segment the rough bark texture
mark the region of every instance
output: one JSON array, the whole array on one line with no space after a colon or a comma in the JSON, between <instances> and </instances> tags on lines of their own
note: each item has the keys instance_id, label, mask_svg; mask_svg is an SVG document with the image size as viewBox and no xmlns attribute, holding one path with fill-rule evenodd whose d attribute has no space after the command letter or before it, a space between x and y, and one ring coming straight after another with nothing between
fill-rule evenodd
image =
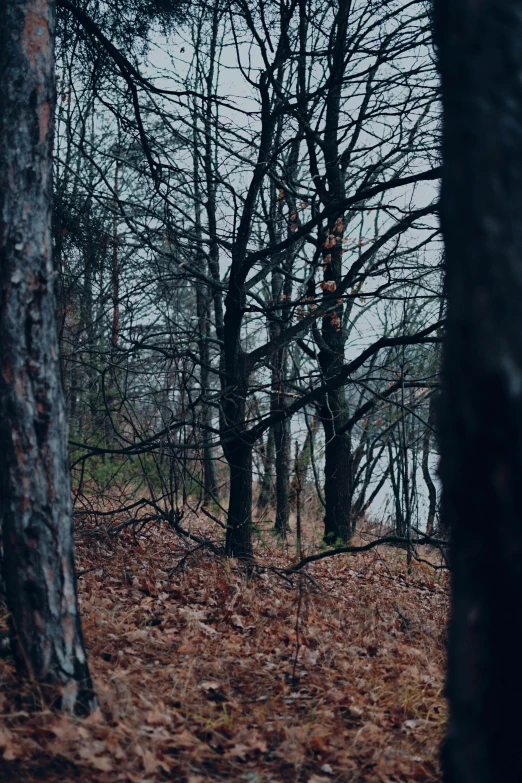
<instances>
[{"instance_id":1,"label":"rough bark texture","mask_svg":"<svg viewBox=\"0 0 522 783\"><path fill-rule=\"evenodd\" d=\"M0 460L0 519L3 530L3 574L13 633L13 650L20 668L41 685L44 695L67 709L90 708L94 700L81 631L74 576L72 515L64 404L60 378L54 306L51 231L52 153L54 82L53 42L54 8L47 0L4 0L0 5Z\"/></svg>"},{"instance_id":2,"label":"rough bark texture","mask_svg":"<svg viewBox=\"0 0 522 783\"><path fill-rule=\"evenodd\" d=\"M441 409L441 474L443 486L442 515L452 534L453 602L450 631L448 689L451 715L443 758L446 782L457 783L492 783L522 780L520 642L522 635L522 243L522 3L518 0L437 0L435 25L441 72L444 116L443 145L444 168L441 213L446 250L448 305L447 337L443 369L443 399Z\"/></svg>"}]
</instances>

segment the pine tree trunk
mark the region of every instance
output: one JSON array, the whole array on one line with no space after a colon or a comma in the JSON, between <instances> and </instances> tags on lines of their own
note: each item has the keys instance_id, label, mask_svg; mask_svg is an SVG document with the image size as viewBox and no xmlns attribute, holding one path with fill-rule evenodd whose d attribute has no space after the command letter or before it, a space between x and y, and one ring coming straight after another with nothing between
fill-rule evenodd
<instances>
[{"instance_id":1,"label":"pine tree trunk","mask_svg":"<svg viewBox=\"0 0 522 783\"><path fill-rule=\"evenodd\" d=\"M87 710L95 703L81 630L74 571L71 496L66 436L65 406L60 379L55 313L51 235L52 154L54 83L53 35L54 31L54 5L46 0L4 0L0 5L0 336L0 512L4 548L3 575L11 623L13 652L20 669L40 684L44 697L68 710Z\"/></svg>"},{"instance_id":2,"label":"pine tree trunk","mask_svg":"<svg viewBox=\"0 0 522 783\"><path fill-rule=\"evenodd\" d=\"M446 248L448 307L440 424L441 438L442 518L451 531L453 580L447 693L450 705L450 718L443 758L446 783L493 783L522 780L520 642L522 635L522 317L522 3L518 0L470 2L463 0L437 0L436 5L436 40L440 60L444 116L441 218Z\"/></svg>"}]
</instances>

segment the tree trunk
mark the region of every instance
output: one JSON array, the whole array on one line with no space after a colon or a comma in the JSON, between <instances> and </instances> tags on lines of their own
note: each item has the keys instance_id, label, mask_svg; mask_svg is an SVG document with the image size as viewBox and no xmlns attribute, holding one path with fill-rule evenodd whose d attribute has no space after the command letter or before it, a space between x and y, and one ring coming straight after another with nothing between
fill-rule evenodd
<instances>
[{"instance_id":1,"label":"tree trunk","mask_svg":"<svg viewBox=\"0 0 522 783\"><path fill-rule=\"evenodd\" d=\"M276 509L274 529L285 539L289 529L290 503L290 419L284 418L273 426L275 457L275 501ZM294 248L291 251L283 254L279 264L288 271L289 275L284 275L279 265L272 270L271 288L272 304L274 309L269 320L269 334L275 345L279 341L282 331L289 326L289 310L282 307L283 302L291 300L292 294L292 272ZM288 349L286 345L279 347L272 356L271 399L271 414L278 413L286 408L285 386L288 372ZM282 202L275 188L271 200L270 211L273 239L278 242L282 240L285 228L288 234L287 220L283 212ZM289 172L295 173L298 150L298 144L294 143L289 156L288 165ZM287 205L295 212L295 204L290 196ZM278 140L281 124L278 129Z\"/></svg>"},{"instance_id":2,"label":"tree trunk","mask_svg":"<svg viewBox=\"0 0 522 783\"><path fill-rule=\"evenodd\" d=\"M225 455L230 468L230 484L229 505L227 517L226 548L227 555L238 557L252 557L252 527L251 523L252 505L252 447L239 440L225 449Z\"/></svg>"},{"instance_id":3,"label":"tree trunk","mask_svg":"<svg viewBox=\"0 0 522 783\"><path fill-rule=\"evenodd\" d=\"M113 353L117 352L120 329L119 288L120 277L119 254L118 218L119 178L119 161L116 161L114 179L114 198L112 214L112 227L113 231L112 242L111 290L112 306L111 343Z\"/></svg>"},{"instance_id":4,"label":"tree trunk","mask_svg":"<svg viewBox=\"0 0 522 783\"><path fill-rule=\"evenodd\" d=\"M337 540L347 541L351 538L352 466L351 438L349 433L339 433L348 419L348 407L345 391L342 387L328 394L320 409L320 414L325 436L325 448L324 453L325 465L324 498L325 502L324 535L325 541L331 543ZM335 376L342 368L343 364L345 338L336 320L328 316L323 319L322 338L323 344L319 354L319 361L325 380ZM340 257L336 263L330 261L324 276L339 275ZM341 311L335 318L342 316L342 304ZM330 255L335 256L335 247Z\"/></svg>"},{"instance_id":5,"label":"tree trunk","mask_svg":"<svg viewBox=\"0 0 522 783\"><path fill-rule=\"evenodd\" d=\"M206 399L211 391L210 378L210 353L209 348L210 326L208 296L203 286L198 284L196 288L197 294L198 332L199 354L201 362L200 376L201 390L204 397L201 410L201 417L203 428L201 438L202 442L203 498L204 504L208 504L217 499L218 489L214 455L212 443L212 436L209 429L212 425L212 410Z\"/></svg>"},{"instance_id":6,"label":"tree trunk","mask_svg":"<svg viewBox=\"0 0 522 783\"><path fill-rule=\"evenodd\" d=\"M426 529L427 535L432 535L434 531L437 502L437 491L431 475L429 464L431 439L432 439L432 430L434 422L434 399L432 395L430 399L428 421L424 431L423 442L422 463L422 470L423 476L428 492L429 503Z\"/></svg>"},{"instance_id":7,"label":"tree trunk","mask_svg":"<svg viewBox=\"0 0 522 783\"><path fill-rule=\"evenodd\" d=\"M275 458L276 476L276 507L275 530L285 538L288 532L289 526L290 502L290 421L286 419L274 425Z\"/></svg>"},{"instance_id":8,"label":"tree trunk","mask_svg":"<svg viewBox=\"0 0 522 783\"><path fill-rule=\"evenodd\" d=\"M290 445L290 419L284 419L274 424L273 429L275 460L275 498L276 512L274 529L285 539L289 526ZM276 413L285 409L286 405L285 396L285 383L287 372L287 351L286 346L277 350L273 357L271 404L271 414ZM283 289L283 283L282 274L274 272L272 276L272 293L274 302L280 302ZM270 333L273 340L278 341L281 330L281 323L277 322L270 325ZM281 319L281 310L276 313Z\"/></svg>"},{"instance_id":9,"label":"tree trunk","mask_svg":"<svg viewBox=\"0 0 522 783\"><path fill-rule=\"evenodd\" d=\"M403 513L402 504L403 495L400 482L401 472L399 452L397 450L397 473L395 473L394 463L395 461L391 441L388 441L388 448L390 476L395 506L395 519L394 532L399 536L403 537L406 533L406 526Z\"/></svg>"},{"instance_id":10,"label":"tree trunk","mask_svg":"<svg viewBox=\"0 0 522 783\"><path fill-rule=\"evenodd\" d=\"M328 395L328 405L322 408L322 421L325 433L325 448L324 452L325 464L324 497L325 501L324 534L325 541L332 544L338 541L348 541L352 535L351 524L351 446L349 437L344 434L339 435L336 430L345 422L344 388Z\"/></svg>"},{"instance_id":11,"label":"tree trunk","mask_svg":"<svg viewBox=\"0 0 522 783\"><path fill-rule=\"evenodd\" d=\"M210 296L205 286L198 281L196 285L196 300L198 323L198 342L200 365L200 382L203 399L201 412L202 434L203 502L207 505L217 498L217 480L210 428L212 424L212 410L207 401L208 396L211 391L210 376L211 359L209 346L210 330ZM195 124L194 131L194 176L196 203L196 233L198 244L198 260L202 270L206 272L206 263L202 251L202 237L199 174L198 141L197 128Z\"/></svg>"},{"instance_id":12,"label":"tree trunk","mask_svg":"<svg viewBox=\"0 0 522 783\"><path fill-rule=\"evenodd\" d=\"M41 686L44 697L66 709L87 710L95 703L81 630L74 575L72 514L64 400L60 380L53 286L51 234L52 156L54 81L54 59L53 55L54 5L44 0L4 0L0 5L0 145L0 432L2 447L0 451L0 515L4 547L3 574L12 632L12 647L18 667Z\"/></svg>"},{"instance_id":13,"label":"tree trunk","mask_svg":"<svg viewBox=\"0 0 522 783\"><path fill-rule=\"evenodd\" d=\"M240 343L240 328L242 317L242 301L236 290L232 293L228 291L226 303L224 353L224 364L230 387L222 402L223 418L226 428L222 433L222 448L230 470L229 503L227 518L226 551L229 556L248 557L253 556L252 541L252 493L253 443L247 440L246 429L246 404L249 373L245 359L245 355Z\"/></svg>"},{"instance_id":14,"label":"tree trunk","mask_svg":"<svg viewBox=\"0 0 522 783\"><path fill-rule=\"evenodd\" d=\"M263 511L273 503L274 499L274 461L275 451L274 428L270 427L267 437L266 448L264 458L264 468L260 491L257 505L259 511Z\"/></svg>"},{"instance_id":15,"label":"tree trunk","mask_svg":"<svg viewBox=\"0 0 522 783\"><path fill-rule=\"evenodd\" d=\"M325 436L325 473L324 496L325 501L324 534L325 541L331 543L337 540L348 541L351 535L351 440L349 435L337 434L337 430L345 423L348 417L348 409L345 391L342 387L326 396L321 412ZM347 61L346 54L347 29L351 6L350 0L340 0L336 10L335 27L335 38L330 63L330 83L325 99L325 128L324 139L325 177L327 184L322 195L325 205L339 204L345 196L345 174L340 164L340 150L339 143L342 132L340 125L342 84ZM340 372L344 362L346 334L343 327L344 307L342 301L322 319L321 335L315 333L319 350L319 362L325 381ZM344 216L337 213L330 217L320 232L323 267L323 290L333 292L343 279L342 244L345 229Z\"/></svg>"},{"instance_id":16,"label":"tree trunk","mask_svg":"<svg viewBox=\"0 0 522 783\"><path fill-rule=\"evenodd\" d=\"M520 642L522 635L522 366L522 57L522 3L512 0L473 2L461 0L438 0L435 5L436 41L439 50L444 116L441 218L446 249L448 307L440 424L443 521L451 529L453 582L447 691L450 705L450 718L443 759L447 783L492 783L522 780Z\"/></svg>"}]
</instances>

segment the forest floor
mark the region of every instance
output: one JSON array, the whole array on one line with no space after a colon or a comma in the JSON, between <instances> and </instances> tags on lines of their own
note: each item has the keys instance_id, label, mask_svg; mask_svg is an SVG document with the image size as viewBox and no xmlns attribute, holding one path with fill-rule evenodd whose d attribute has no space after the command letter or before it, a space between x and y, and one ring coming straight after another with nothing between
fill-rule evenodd
<instances>
[{"instance_id":1,"label":"forest floor","mask_svg":"<svg viewBox=\"0 0 522 783\"><path fill-rule=\"evenodd\" d=\"M363 554L329 557L306 567L308 576L285 578L274 570L256 570L249 576L240 562L223 560L204 548L188 554L193 547L168 530L158 528L136 535L124 530L116 539L93 530L76 544L84 633L101 708L83 721L40 708L36 692L18 681L10 657L0 660L0 781L59 781L152 783L174 779L186 783L229 781L245 783L394 783L439 781L438 749L444 730L446 707L443 692L448 591L447 575L415 561L409 575L403 550L383 546ZM271 537L257 548L257 561L268 569L286 567L294 556Z\"/></svg>"}]
</instances>

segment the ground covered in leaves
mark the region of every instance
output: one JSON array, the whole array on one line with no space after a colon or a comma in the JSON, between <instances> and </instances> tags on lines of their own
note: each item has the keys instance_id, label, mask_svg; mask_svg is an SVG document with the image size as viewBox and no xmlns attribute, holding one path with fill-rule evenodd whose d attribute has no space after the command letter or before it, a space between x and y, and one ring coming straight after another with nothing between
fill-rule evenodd
<instances>
[{"instance_id":1,"label":"ground covered in leaves","mask_svg":"<svg viewBox=\"0 0 522 783\"><path fill-rule=\"evenodd\" d=\"M10 657L0 660L0 781L33 782L38 780L146 783L174 779L187 783L241 781L247 783L422 782L439 781L438 752L446 715L443 694L447 577L417 561L408 575L404 551L383 546L363 554L331 557L307 566L306 575L288 577L269 569L290 564L293 554L274 541L259 543L258 562L265 566L248 574L240 562L229 561L180 538L164 528L136 535L124 530L116 539L93 531L78 542L79 587L85 636L101 708L83 721L40 708L36 691L18 682Z\"/></svg>"}]
</instances>

